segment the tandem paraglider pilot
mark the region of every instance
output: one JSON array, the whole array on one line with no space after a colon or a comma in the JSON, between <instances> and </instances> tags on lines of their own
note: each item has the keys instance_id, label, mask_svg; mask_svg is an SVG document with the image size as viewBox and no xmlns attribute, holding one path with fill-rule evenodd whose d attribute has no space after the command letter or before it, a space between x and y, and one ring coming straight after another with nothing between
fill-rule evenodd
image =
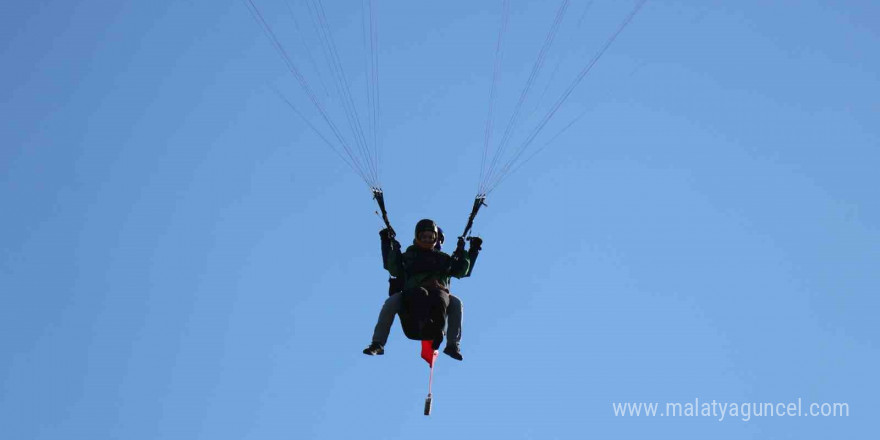
<instances>
[{"instance_id":1,"label":"tandem paraglider pilot","mask_svg":"<svg viewBox=\"0 0 880 440\"><path fill-rule=\"evenodd\" d=\"M380 312L371 343L363 352L369 355L384 355L384 349L395 315L399 315L405 335L412 340L432 340L435 350L441 345L448 317L448 339L444 353L457 360L462 360L460 345L463 308L460 299L451 294L449 290L451 277L462 278L469 277L481 247L482 240L476 237L470 238L470 248L465 252L465 240L459 237L456 249L451 256L440 250L443 242L442 231L433 220L423 219L416 224L414 243L401 253L401 246L389 229L380 231L382 253L384 266L393 278L390 279L389 297L385 302Z\"/></svg>"}]
</instances>

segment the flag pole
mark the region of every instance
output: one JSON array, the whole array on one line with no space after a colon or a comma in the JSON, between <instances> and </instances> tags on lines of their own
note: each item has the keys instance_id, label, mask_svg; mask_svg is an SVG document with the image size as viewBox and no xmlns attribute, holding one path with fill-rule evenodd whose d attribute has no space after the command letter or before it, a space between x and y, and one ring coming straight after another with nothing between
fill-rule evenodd
<instances>
[{"instance_id":1,"label":"flag pole","mask_svg":"<svg viewBox=\"0 0 880 440\"><path fill-rule=\"evenodd\" d=\"M428 389L428 393L425 402L424 411L424 415L428 416L431 412L432 406L432 388L434 365L438 355L438 350L433 350L433 346L427 345L432 343L432 341L423 341L423 357L425 357L425 348L429 348L431 351L431 361L429 362L430 368ZM424 344L427 342L429 344Z\"/></svg>"}]
</instances>

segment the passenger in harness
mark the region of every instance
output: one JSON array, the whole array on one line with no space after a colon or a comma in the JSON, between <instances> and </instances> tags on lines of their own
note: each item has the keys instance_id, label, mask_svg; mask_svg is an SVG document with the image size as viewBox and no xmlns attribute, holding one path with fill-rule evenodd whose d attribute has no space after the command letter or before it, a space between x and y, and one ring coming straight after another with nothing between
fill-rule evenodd
<instances>
[{"instance_id":1,"label":"passenger in harness","mask_svg":"<svg viewBox=\"0 0 880 440\"><path fill-rule=\"evenodd\" d=\"M472 238L469 251L465 252L465 240L460 238L455 252L450 256L440 250L443 240L442 231L433 221L425 219L417 223L414 243L402 254L400 244L387 229L380 232L384 266L394 278L390 279L389 297L384 303L374 330L372 342L363 352L369 355L384 355L384 348L395 314L399 314L404 332L409 339L432 340L436 349L440 347L447 318L449 338L444 353L458 360L462 360L460 348L462 309L461 301L449 293L450 277L462 278L469 276L481 246L480 238Z\"/></svg>"}]
</instances>

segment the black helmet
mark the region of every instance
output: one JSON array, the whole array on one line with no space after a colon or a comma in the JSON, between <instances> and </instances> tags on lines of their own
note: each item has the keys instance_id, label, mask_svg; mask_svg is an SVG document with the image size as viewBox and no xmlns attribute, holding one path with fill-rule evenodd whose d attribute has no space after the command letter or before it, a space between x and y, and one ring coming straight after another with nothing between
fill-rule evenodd
<instances>
[{"instance_id":1,"label":"black helmet","mask_svg":"<svg viewBox=\"0 0 880 440\"><path fill-rule=\"evenodd\" d=\"M431 231L439 234L438 232L438 228L436 224L433 220L427 219L421 219L417 224L415 230L415 234L417 237L419 233L425 231Z\"/></svg>"},{"instance_id":2,"label":"black helmet","mask_svg":"<svg viewBox=\"0 0 880 440\"><path fill-rule=\"evenodd\" d=\"M438 251L442 249L442 245L445 241L445 237L442 228L438 227L438 238L436 243L435 244L434 249L438 250Z\"/></svg>"}]
</instances>

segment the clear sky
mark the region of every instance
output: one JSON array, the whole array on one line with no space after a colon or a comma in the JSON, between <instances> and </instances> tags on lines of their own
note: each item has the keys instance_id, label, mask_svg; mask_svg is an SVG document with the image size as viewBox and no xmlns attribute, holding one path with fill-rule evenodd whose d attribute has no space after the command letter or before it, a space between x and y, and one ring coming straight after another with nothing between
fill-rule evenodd
<instances>
[{"instance_id":1,"label":"clear sky","mask_svg":"<svg viewBox=\"0 0 880 440\"><path fill-rule=\"evenodd\" d=\"M441 355L435 371L433 415L421 415L429 373L416 342L405 339L396 323L383 358L362 355L386 292L377 232L381 227L367 186L279 99L276 88L319 123L309 102L242 1L68 1L4 2L0 9L0 421L0 439L296 439L865 438L876 432L880 263L880 123L880 3L869 1L649 1L560 109L533 150L580 114L576 123L490 195L474 226L486 243L472 278L452 283L465 305L463 363ZM451 238L462 229L477 189L502 1L407 2L378 0L377 4L381 172L390 218L405 244L419 218L434 218ZM523 112L555 100L635 2L596 0L577 26L588 1L573 0ZM495 136L508 120L552 22L559 2L513 0L497 89ZM616 402L802 402L847 402L850 417L621 417L612 410ZM361 1L324 1L328 21L360 112L367 109ZM316 39L298 38L283 0L254 0L314 86L328 79ZM312 28L302 0L289 0L304 33Z\"/></svg>"}]
</instances>

